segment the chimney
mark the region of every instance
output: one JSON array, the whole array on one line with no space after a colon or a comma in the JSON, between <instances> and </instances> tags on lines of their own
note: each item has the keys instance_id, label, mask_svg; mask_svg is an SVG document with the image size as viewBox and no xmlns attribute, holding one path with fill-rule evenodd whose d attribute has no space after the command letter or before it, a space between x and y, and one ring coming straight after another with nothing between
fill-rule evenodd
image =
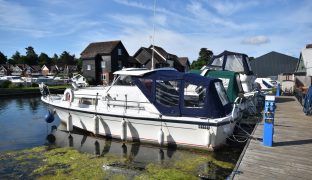
<instances>
[{"instance_id":1,"label":"chimney","mask_svg":"<svg viewBox=\"0 0 312 180\"><path fill-rule=\"evenodd\" d=\"M308 48L312 48L312 44L307 44L306 46L307 50Z\"/></svg>"}]
</instances>

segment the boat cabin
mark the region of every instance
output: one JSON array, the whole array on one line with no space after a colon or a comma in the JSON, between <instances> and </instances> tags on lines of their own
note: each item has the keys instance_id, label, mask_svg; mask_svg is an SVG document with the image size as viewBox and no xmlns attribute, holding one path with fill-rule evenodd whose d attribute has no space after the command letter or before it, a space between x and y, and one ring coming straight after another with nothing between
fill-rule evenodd
<instances>
[{"instance_id":1,"label":"boat cabin","mask_svg":"<svg viewBox=\"0 0 312 180\"><path fill-rule=\"evenodd\" d=\"M170 68L163 68L165 69L149 70L143 70L139 71L134 69L123 70L113 73L121 76L123 81L137 86L145 96L157 109L162 115L173 116L202 117L211 118L218 118L226 116L231 112L232 108L231 104L227 96L221 80L220 79L205 77L190 73L182 73ZM123 77L126 76L131 76L131 80L128 78Z\"/></svg>"},{"instance_id":2,"label":"boat cabin","mask_svg":"<svg viewBox=\"0 0 312 180\"><path fill-rule=\"evenodd\" d=\"M225 70L232 71L248 75L253 75L249 61L249 59L247 55L239 53L227 51L224 51L224 52L218 55L212 57L212 59L208 65L207 67L210 69L222 70L224 71Z\"/></svg>"}]
</instances>

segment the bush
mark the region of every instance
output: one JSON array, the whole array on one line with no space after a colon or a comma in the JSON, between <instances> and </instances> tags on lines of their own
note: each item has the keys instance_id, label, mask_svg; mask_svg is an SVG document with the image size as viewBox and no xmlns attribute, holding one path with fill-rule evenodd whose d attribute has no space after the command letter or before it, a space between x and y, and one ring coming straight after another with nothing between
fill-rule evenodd
<instances>
[{"instance_id":1,"label":"bush","mask_svg":"<svg viewBox=\"0 0 312 180\"><path fill-rule=\"evenodd\" d=\"M16 84L12 83L10 83L8 87L9 88L16 88L17 87Z\"/></svg>"},{"instance_id":2,"label":"bush","mask_svg":"<svg viewBox=\"0 0 312 180\"><path fill-rule=\"evenodd\" d=\"M38 87L40 86L36 83L32 83L31 86L32 87Z\"/></svg>"},{"instance_id":3,"label":"bush","mask_svg":"<svg viewBox=\"0 0 312 180\"><path fill-rule=\"evenodd\" d=\"M2 88L9 88L9 86L13 83L11 81L7 80L3 82L0 86Z\"/></svg>"}]
</instances>

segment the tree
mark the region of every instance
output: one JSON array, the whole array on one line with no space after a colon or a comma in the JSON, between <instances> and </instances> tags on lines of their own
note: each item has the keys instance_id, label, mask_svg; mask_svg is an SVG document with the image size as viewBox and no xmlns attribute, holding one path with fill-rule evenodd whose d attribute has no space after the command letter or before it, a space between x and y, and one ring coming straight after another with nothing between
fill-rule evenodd
<instances>
[{"instance_id":1,"label":"tree","mask_svg":"<svg viewBox=\"0 0 312 180\"><path fill-rule=\"evenodd\" d=\"M52 64L55 65L58 63L59 58L57 54L54 54L52 58Z\"/></svg>"},{"instance_id":2,"label":"tree","mask_svg":"<svg viewBox=\"0 0 312 180\"><path fill-rule=\"evenodd\" d=\"M0 64L6 64L7 62L7 56L5 56L0 50Z\"/></svg>"},{"instance_id":3,"label":"tree","mask_svg":"<svg viewBox=\"0 0 312 180\"><path fill-rule=\"evenodd\" d=\"M38 64L42 67L44 65L48 66L48 67L52 64L52 60L47 54L43 53L42 52L39 56L38 60Z\"/></svg>"},{"instance_id":4,"label":"tree","mask_svg":"<svg viewBox=\"0 0 312 180\"><path fill-rule=\"evenodd\" d=\"M80 57L77 61L77 64L78 70L81 74L82 70L82 64L83 66L82 60Z\"/></svg>"},{"instance_id":5,"label":"tree","mask_svg":"<svg viewBox=\"0 0 312 180\"><path fill-rule=\"evenodd\" d=\"M75 55L71 55L66 51L64 51L60 56L59 62L64 65L72 65L76 64L75 59Z\"/></svg>"},{"instance_id":6,"label":"tree","mask_svg":"<svg viewBox=\"0 0 312 180\"><path fill-rule=\"evenodd\" d=\"M29 46L26 49L25 47L26 51L26 55L25 62L22 62L29 65L38 65L38 59L39 59L37 54L35 52L33 47Z\"/></svg>"},{"instance_id":7,"label":"tree","mask_svg":"<svg viewBox=\"0 0 312 180\"><path fill-rule=\"evenodd\" d=\"M21 58L20 52L16 51L12 56L10 60L9 59L9 63L13 65L21 63L22 59Z\"/></svg>"},{"instance_id":8,"label":"tree","mask_svg":"<svg viewBox=\"0 0 312 180\"><path fill-rule=\"evenodd\" d=\"M191 67L191 69L200 69L205 65L207 65L210 61L213 55L213 52L212 51L207 49L208 48L201 48L199 54L199 56L197 60L192 62Z\"/></svg>"}]
</instances>

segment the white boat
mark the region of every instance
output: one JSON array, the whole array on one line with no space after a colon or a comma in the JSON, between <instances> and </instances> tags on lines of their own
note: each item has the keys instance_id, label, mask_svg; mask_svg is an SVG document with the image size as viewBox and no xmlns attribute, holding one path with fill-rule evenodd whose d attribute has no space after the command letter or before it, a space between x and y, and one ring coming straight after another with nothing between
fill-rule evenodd
<instances>
[{"instance_id":1,"label":"white boat","mask_svg":"<svg viewBox=\"0 0 312 180\"><path fill-rule=\"evenodd\" d=\"M255 87L255 83L256 76L254 75L250 65L248 56L244 54L240 53L232 52L228 51L224 51L224 52L216 56L214 56L206 68L218 70L232 71L237 72L240 74L240 80L242 84L243 89L245 93L248 93L253 91Z\"/></svg>"},{"instance_id":2,"label":"white boat","mask_svg":"<svg viewBox=\"0 0 312 180\"><path fill-rule=\"evenodd\" d=\"M272 91L272 88L275 87L280 84L280 82L276 80L274 80L270 78L258 78L254 81L260 86L261 91L266 92Z\"/></svg>"},{"instance_id":3,"label":"white boat","mask_svg":"<svg viewBox=\"0 0 312 180\"><path fill-rule=\"evenodd\" d=\"M42 101L48 104L56 113L60 117L61 121L67 124L67 130L71 131L73 126L97 134L111 137L127 141L144 141L164 145L185 146L212 150L225 143L227 137L232 135L236 121L237 113L237 107L229 102L221 80L213 78L209 78L189 73L181 73L173 69L168 68L152 70L132 68L128 68L114 73L117 76L114 80L111 86L68 89L65 90L64 95L53 96L48 93L47 88L41 85L41 89L43 93ZM188 94L185 90L189 86L197 86L192 94Z\"/></svg>"},{"instance_id":4,"label":"white boat","mask_svg":"<svg viewBox=\"0 0 312 180\"><path fill-rule=\"evenodd\" d=\"M205 74L207 70L231 71L239 73L238 81L240 81L241 86L243 90L242 92L244 97L244 103L240 103L242 111L247 112L247 115L254 115L258 111L257 107L261 106L261 102L260 105L257 100L263 98L261 93L257 90L257 84L255 83L256 77L253 73L250 64L248 56L245 54L227 51L225 51L219 55L213 56L209 64L201 69ZM222 82L225 84L228 82Z\"/></svg>"},{"instance_id":5,"label":"white boat","mask_svg":"<svg viewBox=\"0 0 312 180\"><path fill-rule=\"evenodd\" d=\"M6 80L10 81L14 84L19 85L19 84L23 84L26 82L19 76L4 76L0 78L2 80Z\"/></svg>"}]
</instances>

